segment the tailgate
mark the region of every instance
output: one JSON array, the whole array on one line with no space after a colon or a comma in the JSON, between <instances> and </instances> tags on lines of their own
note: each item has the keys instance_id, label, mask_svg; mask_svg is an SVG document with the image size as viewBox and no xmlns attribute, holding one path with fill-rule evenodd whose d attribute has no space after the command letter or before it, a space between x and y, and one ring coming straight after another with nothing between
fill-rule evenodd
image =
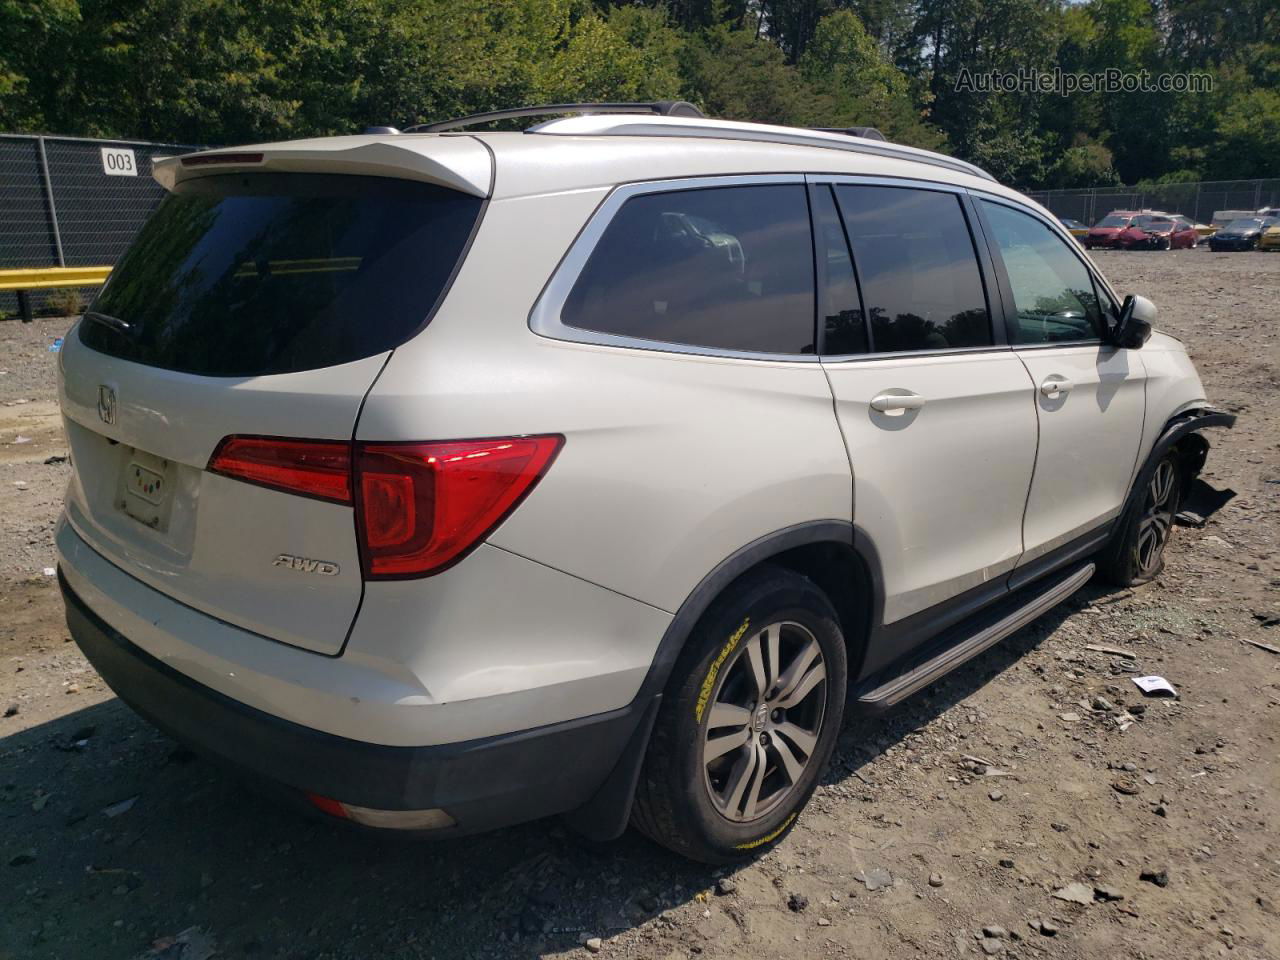
<instances>
[{"instance_id":1,"label":"tailgate","mask_svg":"<svg viewBox=\"0 0 1280 960\"><path fill-rule=\"evenodd\" d=\"M270 638L325 653L339 652L361 597L362 582L351 508L245 483L204 470L222 437L234 433L350 440L360 402L385 359L385 353L333 368L268 377L237 385L151 368L93 353L73 333L64 343L61 401L74 472L65 500L68 519L89 545L136 578L194 608ZM113 424L105 423L98 406L103 388L114 396ZM283 556L318 561L315 565L277 561Z\"/></svg>"},{"instance_id":2,"label":"tailgate","mask_svg":"<svg viewBox=\"0 0 1280 960\"><path fill-rule=\"evenodd\" d=\"M176 183L61 350L60 395L74 472L65 503L68 519L87 543L130 575L202 612L263 636L326 654L339 653L361 600L363 584L353 508L312 495L297 483L284 490L209 471L210 459L226 437L270 438L275 449L300 440L350 444L363 399L393 349L419 333L440 301L478 219L483 200L440 185L382 177L261 172L203 176Z\"/></svg>"}]
</instances>

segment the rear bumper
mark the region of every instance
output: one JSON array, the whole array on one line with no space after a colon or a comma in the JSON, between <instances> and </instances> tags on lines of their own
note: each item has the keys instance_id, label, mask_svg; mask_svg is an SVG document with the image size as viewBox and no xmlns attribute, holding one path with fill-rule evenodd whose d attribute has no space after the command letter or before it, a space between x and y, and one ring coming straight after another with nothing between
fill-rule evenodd
<instances>
[{"instance_id":1,"label":"rear bumper","mask_svg":"<svg viewBox=\"0 0 1280 960\"><path fill-rule=\"evenodd\" d=\"M590 801L619 761L650 704L638 699L626 707L603 714L529 730L468 741L421 747L384 746L348 739L300 725L249 706L201 684L144 651L94 613L60 574L70 633L87 658L117 695L150 722L193 749L286 787L380 810L444 809L458 823L441 834L469 833L570 811Z\"/></svg>"}]
</instances>

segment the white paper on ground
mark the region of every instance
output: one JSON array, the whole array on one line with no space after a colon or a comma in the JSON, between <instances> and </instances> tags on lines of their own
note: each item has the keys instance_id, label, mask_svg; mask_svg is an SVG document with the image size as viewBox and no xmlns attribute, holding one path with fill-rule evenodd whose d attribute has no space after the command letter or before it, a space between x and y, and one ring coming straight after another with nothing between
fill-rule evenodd
<instances>
[{"instance_id":1,"label":"white paper on ground","mask_svg":"<svg viewBox=\"0 0 1280 960\"><path fill-rule=\"evenodd\" d=\"M1154 676L1135 677L1131 679L1145 695L1158 695L1162 694L1175 697L1179 696L1176 690L1164 677Z\"/></svg>"}]
</instances>

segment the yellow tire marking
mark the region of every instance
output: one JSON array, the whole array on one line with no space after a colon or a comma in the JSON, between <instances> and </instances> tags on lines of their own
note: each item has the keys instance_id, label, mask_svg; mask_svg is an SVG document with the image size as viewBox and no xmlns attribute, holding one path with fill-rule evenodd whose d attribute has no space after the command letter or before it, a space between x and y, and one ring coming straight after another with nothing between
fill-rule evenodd
<instances>
[{"instance_id":1,"label":"yellow tire marking","mask_svg":"<svg viewBox=\"0 0 1280 960\"><path fill-rule=\"evenodd\" d=\"M736 647L749 628L749 618L744 620L739 628L729 637L728 642L713 662L701 686L698 698L695 707L695 720L700 723L707 703L710 698L719 670L724 662Z\"/></svg>"},{"instance_id":2,"label":"yellow tire marking","mask_svg":"<svg viewBox=\"0 0 1280 960\"><path fill-rule=\"evenodd\" d=\"M792 823L796 819L797 813L793 812L786 819L779 827L765 836L755 840L742 844L737 845L734 849L745 850L753 849L772 841L782 834Z\"/></svg>"}]
</instances>

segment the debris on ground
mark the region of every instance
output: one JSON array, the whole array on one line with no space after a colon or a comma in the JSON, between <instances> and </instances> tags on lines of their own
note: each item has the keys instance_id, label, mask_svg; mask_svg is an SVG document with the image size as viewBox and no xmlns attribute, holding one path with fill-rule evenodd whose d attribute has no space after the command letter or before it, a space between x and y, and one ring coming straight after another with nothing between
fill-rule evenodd
<instances>
[{"instance_id":1,"label":"debris on ground","mask_svg":"<svg viewBox=\"0 0 1280 960\"><path fill-rule=\"evenodd\" d=\"M198 927L191 927L173 936L160 938L154 941L146 953L139 955L138 960L209 960L218 954L216 942Z\"/></svg>"},{"instance_id":2,"label":"debris on ground","mask_svg":"<svg viewBox=\"0 0 1280 960\"><path fill-rule=\"evenodd\" d=\"M138 799L136 795L103 808L102 813L109 818L115 818L129 811L134 805Z\"/></svg>"},{"instance_id":3,"label":"debris on ground","mask_svg":"<svg viewBox=\"0 0 1280 960\"><path fill-rule=\"evenodd\" d=\"M1094 901L1094 889L1091 885L1076 881L1067 885L1051 893L1054 898L1068 902L1084 905L1091 905Z\"/></svg>"},{"instance_id":4,"label":"debris on ground","mask_svg":"<svg viewBox=\"0 0 1280 960\"><path fill-rule=\"evenodd\" d=\"M1147 696L1167 696L1176 698L1178 694L1172 684L1163 677L1152 675L1153 676L1135 677L1131 681Z\"/></svg>"}]
</instances>

